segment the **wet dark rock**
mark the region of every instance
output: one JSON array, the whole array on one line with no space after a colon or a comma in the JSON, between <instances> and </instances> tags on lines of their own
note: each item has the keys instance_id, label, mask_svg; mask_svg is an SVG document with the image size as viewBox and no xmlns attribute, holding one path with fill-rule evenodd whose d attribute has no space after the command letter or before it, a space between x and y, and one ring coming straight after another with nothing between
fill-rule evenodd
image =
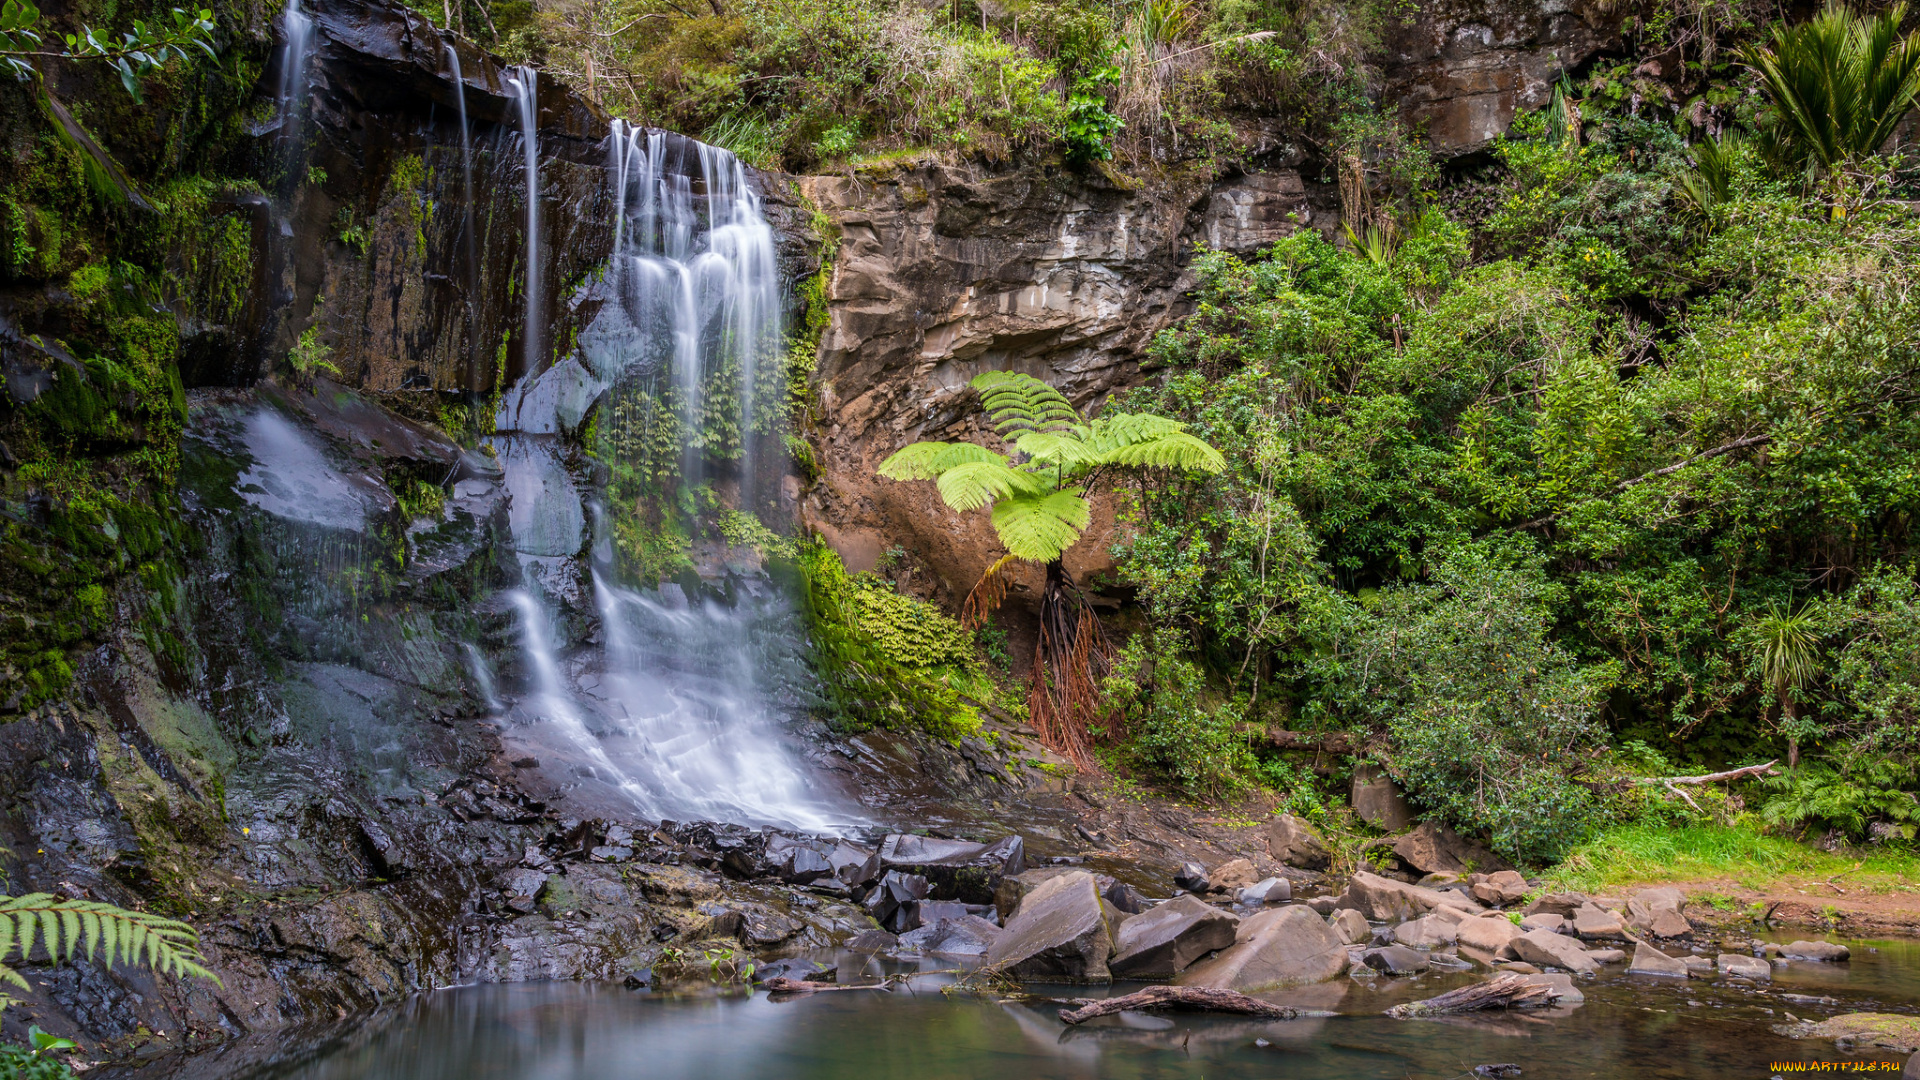
<instances>
[{"instance_id":1,"label":"wet dark rock","mask_svg":"<svg viewBox=\"0 0 1920 1080\"><path fill-rule=\"evenodd\" d=\"M1002 878L1018 875L1026 869L1024 842L1020 836L1009 836L989 844L979 844L906 834L895 834L885 837L878 854L881 866L889 871L907 871L928 879L934 897L976 903L991 903Z\"/></svg>"},{"instance_id":2,"label":"wet dark rock","mask_svg":"<svg viewBox=\"0 0 1920 1080\"><path fill-rule=\"evenodd\" d=\"M910 919L915 927L928 925L943 919L956 919L970 916L969 906L957 901L922 900L909 902L913 910Z\"/></svg>"},{"instance_id":3,"label":"wet dark rock","mask_svg":"<svg viewBox=\"0 0 1920 1080\"><path fill-rule=\"evenodd\" d=\"M1284 812L1269 822L1265 830L1265 839L1270 856L1284 865L1319 871L1328 870L1331 864L1331 854L1320 831L1303 819Z\"/></svg>"},{"instance_id":4,"label":"wet dark rock","mask_svg":"<svg viewBox=\"0 0 1920 1080\"><path fill-rule=\"evenodd\" d=\"M1302 905L1268 909L1241 921L1233 946L1189 968L1174 980L1180 984L1236 990L1245 993L1315 983L1334 978L1348 969L1348 950L1322 918Z\"/></svg>"},{"instance_id":5,"label":"wet dark rock","mask_svg":"<svg viewBox=\"0 0 1920 1080\"><path fill-rule=\"evenodd\" d=\"M1368 967L1388 975L1401 976L1416 974L1428 970L1430 966L1428 956L1417 950L1399 944L1365 950L1362 962Z\"/></svg>"},{"instance_id":6,"label":"wet dark rock","mask_svg":"<svg viewBox=\"0 0 1920 1080\"><path fill-rule=\"evenodd\" d=\"M1015 978L1032 981L1103 982L1110 980L1108 962L1112 948L1107 921L1092 873L1076 871L1049 878L1027 895L987 954L987 964Z\"/></svg>"},{"instance_id":7,"label":"wet dark rock","mask_svg":"<svg viewBox=\"0 0 1920 1080\"><path fill-rule=\"evenodd\" d=\"M652 967L646 967L630 973L624 977L623 982L624 987L630 990L652 989L654 978Z\"/></svg>"},{"instance_id":8,"label":"wet dark rock","mask_svg":"<svg viewBox=\"0 0 1920 1080\"><path fill-rule=\"evenodd\" d=\"M1147 898L1132 886L1116 880L1102 886L1101 897L1120 911L1129 914L1140 914L1154 907Z\"/></svg>"},{"instance_id":9,"label":"wet dark rock","mask_svg":"<svg viewBox=\"0 0 1920 1080\"><path fill-rule=\"evenodd\" d=\"M877 852L844 842L835 845L828 857L833 875L844 884L851 887L860 887L871 883L879 878L883 872Z\"/></svg>"},{"instance_id":10,"label":"wet dark rock","mask_svg":"<svg viewBox=\"0 0 1920 1080\"><path fill-rule=\"evenodd\" d=\"M803 981L814 981L818 982L833 981L835 969L806 958L786 958L756 964L751 980L756 986L775 978L785 978Z\"/></svg>"},{"instance_id":11,"label":"wet dark rock","mask_svg":"<svg viewBox=\"0 0 1920 1080\"><path fill-rule=\"evenodd\" d=\"M888 872L874 887L863 903L870 916L884 927L896 934L912 929L919 924L915 920L915 902L925 899L929 893L929 883L924 877L895 870Z\"/></svg>"},{"instance_id":12,"label":"wet dark rock","mask_svg":"<svg viewBox=\"0 0 1920 1080\"><path fill-rule=\"evenodd\" d=\"M1187 862L1182 864L1174 879L1175 883L1178 887L1193 893L1204 893L1210 890L1211 883L1204 867L1195 862Z\"/></svg>"},{"instance_id":13,"label":"wet dark rock","mask_svg":"<svg viewBox=\"0 0 1920 1080\"><path fill-rule=\"evenodd\" d=\"M1239 918L1185 894L1126 921L1114 938L1114 954L1108 965L1114 978L1169 979L1212 951L1233 946Z\"/></svg>"},{"instance_id":14,"label":"wet dark rock","mask_svg":"<svg viewBox=\"0 0 1920 1080\"><path fill-rule=\"evenodd\" d=\"M826 845L801 841L784 835L776 834L768 839L765 849L765 856L772 875L790 884L807 885L833 874L834 868L828 854L831 848Z\"/></svg>"},{"instance_id":15,"label":"wet dark rock","mask_svg":"<svg viewBox=\"0 0 1920 1080\"><path fill-rule=\"evenodd\" d=\"M1005 931L982 918L965 914L958 916L943 916L900 937L899 946L929 954L956 956L984 956Z\"/></svg>"},{"instance_id":16,"label":"wet dark rock","mask_svg":"<svg viewBox=\"0 0 1920 1080\"><path fill-rule=\"evenodd\" d=\"M870 929L851 937L842 944L842 948L852 951L874 953L891 951L898 946L899 940L897 936L884 930Z\"/></svg>"},{"instance_id":17,"label":"wet dark rock","mask_svg":"<svg viewBox=\"0 0 1920 1080\"><path fill-rule=\"evenodd\" d=\"M1510 1063L1494 1063L1474 1066L1473 1075L1490 1080L1507 1080L1521 1076L1523 1071L1518 1064Z\"/></svg>"}]
</instances>

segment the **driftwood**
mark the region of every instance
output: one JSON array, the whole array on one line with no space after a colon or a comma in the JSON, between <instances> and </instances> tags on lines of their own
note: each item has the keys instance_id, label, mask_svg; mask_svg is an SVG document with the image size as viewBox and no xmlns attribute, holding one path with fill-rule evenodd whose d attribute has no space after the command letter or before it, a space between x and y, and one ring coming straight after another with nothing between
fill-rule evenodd
<instances>
[{"instance_id":1,"label":"driftwood","mask_svg":"<svg viewBox=\"0 0 1920 1080\"><path fill-rule=\"evenodd\" d=\"M810 994L820 992L882 989L889 989L891 984L885 983L854 985L843 985L832 983L777 977L762 983L763 988L772 993Z\"/></svg>"},{"instance_id":2,"label":"driftwood","mask_svg":"<svg viewBox=\"0 0 1920 1080\"><path fill-rule=\"evenodd\" d=\"M1178 1008L1241 1014L1274 1019L1291 1019L1299 1015L1298 1010L1266 1002L1234 991L1201 987L1160 985L1122 996L1103 999L1074 999L1079 1008L1058 1010L1060 1019L1068 1025L1076 1025L1094 1018L1131 1010Z\"/></svg>"},{"instance_id":3,"label":"driftwood","mask_svg":"<svg viewBox=\"0 0 1920 1080\"><path fill-rule=\"evenodd\" d=\"M1559 998L1559 992L1545 982L1532 982L1520 975L1506 974L1489 981L1449 991L1433 998L1398 1005L1387 1010L1387 1015L1399 1018L1429 1017L1465 1013L1485 1010L1536 1007L1548 1005Z\"/></svg>"},{"instance_id":4,"label":"driftwood","mask_svg":"<svg viewBox=\"0 0 1920 1080\"><path fill-rule=\"evenodd\" d=\"M1776 759L1762 764L1714 773L1691 776L1657 777L1640 778L1634 783L1645 786L1661 786L1688 803L1697 813L1701 809L1695 801L1677 786L1682 784L1696 786L1748 777L1770 776L1777 775L1773 769Z\"/></svg>"}]
</instances>

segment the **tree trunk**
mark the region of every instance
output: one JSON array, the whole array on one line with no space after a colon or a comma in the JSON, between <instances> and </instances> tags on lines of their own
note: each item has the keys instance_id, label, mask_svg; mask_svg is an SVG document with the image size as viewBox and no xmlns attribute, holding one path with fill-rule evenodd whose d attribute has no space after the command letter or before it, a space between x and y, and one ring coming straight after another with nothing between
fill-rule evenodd
<instances>
[{"instance_id":1,"label":"tree trunk","mask_svg":"<svg viewBox=\"0 0 1920 1080\"><path fill-rule=\"evenodd\" d=\"M1028 701L1031 724L1047 747L1085 767L1091 764L1091 728L1102 716L1100 682L1107 673L1110 647L1088 601L1058 558L1046 565L1046 579L1041 598L1037 639Z\"/></svg>"}]
</instances>

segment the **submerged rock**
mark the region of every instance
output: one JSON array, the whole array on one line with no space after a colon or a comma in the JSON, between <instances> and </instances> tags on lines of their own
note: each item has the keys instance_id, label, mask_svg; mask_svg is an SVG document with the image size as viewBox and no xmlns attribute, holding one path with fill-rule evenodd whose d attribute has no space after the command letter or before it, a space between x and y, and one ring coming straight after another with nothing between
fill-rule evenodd
<instances>
[{"instance_id":1,"label":"submerged rock","mask_svg":"<svg viewBox=\"0 0 1920 1080\"><path fill-rule=\"evenodd\" d=\"M1389 975L1400 976L1416 974L1429 970L1430 963L1426 955L1413 948L1400 945L1367 949L1362 960L1367 967Z\"/></svg>"},{"instance_id":2,"label":"submerged rock","mask_svg":"<svg viewBox=\"0 0 1920 1080\"><path fill-rule=\"evenodd\" d=\"M1846 946L1824 941L1796 940L1783 947L1780 954L1787 958L1832 962L1845 961L1850 958L1850 949Z\"/></svg>"},{"instance_id":3,"label":"submerged rock","mask_svg":"<svg viewBox=\"0 0 1920 1080\"><path fill-rule=\"evenodd\" d=\"M900 937L899 945L904 948L916 949L924 953L955 956L984 956L1005 931L979 916L963 914L957 916L943 916Z\"/></svg>"},{"instance_id":4,"label":"submerged rock","mask_svg":"<svg viewBox=\"0 0 1920 1080\"><path fill-rule=\"evenodd\" d=\"M1756 981L1771 981L1771 966L1768 961L1762 958L1738 954L1720 954L1716 961L1719 971L1726 976Z\"/></svg>"},{"instance_id":5,"label":"submerged rock","mask_svg":"<svg viewBox=\"0 0 1920 1080\"><path fill-rule=\"evenodd\" d=\"M1240 919L1230 913L1211 906L1191 896L1180 896L1126 921L1116 936L1110 970L1114 978L1169 979L1212 951L1233 946Z\"/></svg>"}]
</instances>

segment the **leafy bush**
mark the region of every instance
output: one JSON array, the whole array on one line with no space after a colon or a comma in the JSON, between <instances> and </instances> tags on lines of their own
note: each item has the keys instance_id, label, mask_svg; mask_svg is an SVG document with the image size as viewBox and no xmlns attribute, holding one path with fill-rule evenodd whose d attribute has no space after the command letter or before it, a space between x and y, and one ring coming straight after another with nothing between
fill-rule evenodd
<instances>
[{"instance_id":1,"label":"leafy bush","mask_svg":"<svg viewBox=\"0 0 1920 1080\"><path fill-rule=\"evenodd\" d=\"M1244 788L1254 763L1244 736L1237 731L1242 707L1237 702L1209 702L1204 671L1179 653L1176 637L1164 633L1137 635L1116 657L1103 689L1108 710L1119 719L1127 736L1126 751L1132 762L1170 780L1181 789L1197 795L1222 796Z\"/></svg>"},{"instance_id":2,"label":"leafy bush","mask_svg":"<svg viewBox=\"0 0 1920 1080\"><path fill-rule=\"evenodd\" d=\"M1810 764L1786 775L1763 781L1774 793L1760 810L1762 819L1771 825L1792 828L1811 826L1836 830L1853 839L1876 838L1913 839L1920 808L1911 789L1915 780L1915 768L1886 761L1862 761L1846 772L1823 764Z\"/></svg>"},{"instance_id":3,"label":"leafy bush","mask_svg":"<svg viewBox=\"0 0 1920 1080\"><path fill-rule=\"evenodd\" d=\"M25 1047L0 1044L0 1080L72 1080L76 1075L64 1061L50 1055L38 1054Z\"/></svg>"}]
</instances>

